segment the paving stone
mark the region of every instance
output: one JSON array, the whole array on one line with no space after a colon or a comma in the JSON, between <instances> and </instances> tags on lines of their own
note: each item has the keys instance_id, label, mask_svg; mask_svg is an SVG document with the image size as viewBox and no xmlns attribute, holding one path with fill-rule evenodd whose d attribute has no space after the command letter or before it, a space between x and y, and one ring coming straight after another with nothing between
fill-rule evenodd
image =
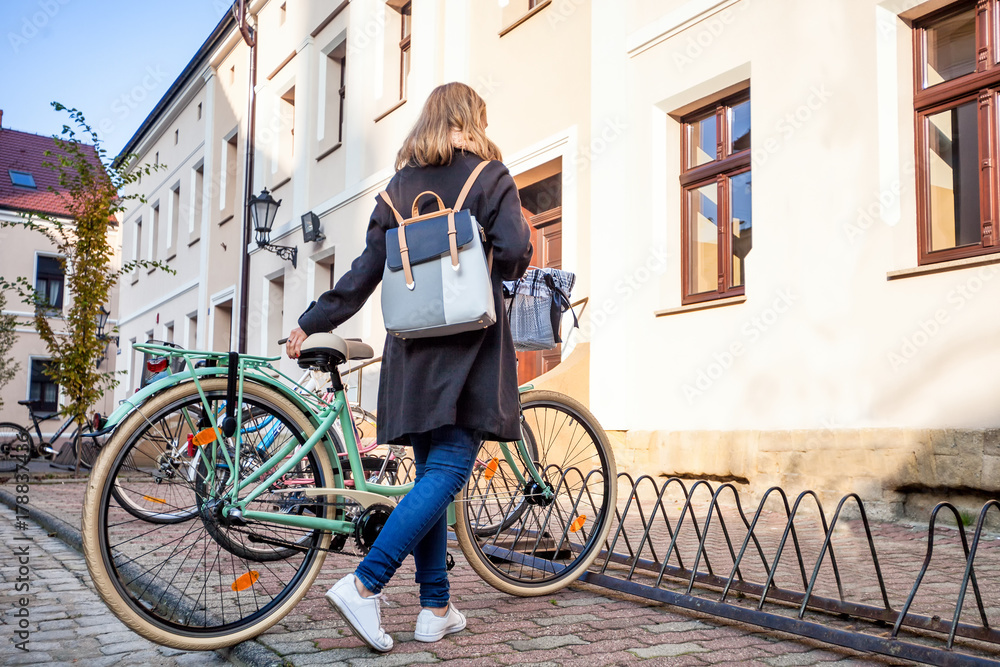
<instances>
[{"instance_id":1,"label":"paving stone","mask_svg":"<svg viewBox=\"0 0 1000 667\"><path fill-rule=\"evenodd\" d=\"M560 635L556 636L545 636L530 640L507 642L511 647L518 651L549 650L571 645L579 645L589 643L575 635Z\"/></svg>"},{"instance_id":2,"label":"paving stone","mask_svg":"<svg viewBox=\"0 0 1000 667\"><path fill-rule=\"evenodd\" d=\"M136 639L135 636L129 641L122 642L101 646L100 651L106 655L115 655L128 652L130 653L145 649L150 644L142 639Z\"/></svg>"},{"instance_id":3,"label":"paving stone","mask_svg":"<svg viewBox=\"0 0 1000 667\"><path fill-rule=\"evenodd\" d=\"M542 626L563 625L580 623L588 621L594 621L601 620L596 616L587 612L587 614L577 614L544 618L535 618L535 622Z\"/></svg>"},{"instance_id":4,"label":"paving stone","mask_svg":"<svg viewBox=\"0 0 1000 667\"><path fill-rule=\"evenodd\" d=\"M687 642L678 644L660 644L641 648L629 649L630 652L641 658L647 658L674 657L694 653L704 653L709 651L695 643Z\"/></svg>"},{"instance_id":5,"label":"paving stone","mask_svg":"<svg viewBox=\"0 0 1000 667\"><path fill-rule=\"evenodd\" d=\"M52 658L48 653L42 652L34 652L30 650L26 652L19 651L13 655L4 657L4 665L24 665L46 663L52 662Z\"/></svg>"},{"instance_id":6,"label":"paving stone","mask_svg":"<svg viewBox=\"0 0 1000 667\"><path fill-rule=\"evenodd\" d=\"M412 664L427 664L441 662L434 654L429 652L407 653L390 653L382 656L363 658L355 658L348 660L348 664L352 667L402 667Z\"/></svg>"},{"instance_id":7,"label":"paving stone","mask_svg":"<svg viewBox=\"0 0 1000 667\"><path fill-rule=\"evenodd\" d=\"M651 625L643 625L642 628L650 632L658 634L663 633L685 632L695 630L707 629L711 627L699 621L678 621Z\"/></svg>"},{"instance_id":8,"label":"paving stone","mask_svg":"<svg viewBox=\"0 0 1000 667\"><path fill-rule=\"evenodd\" d=\"M805 665L812 665L820 663L828 664L828 662L822 660L811 651L802 653L794 653L773 657L763 659L764 662L774 667L789 667Z\"/></svg>"}]
</instances>

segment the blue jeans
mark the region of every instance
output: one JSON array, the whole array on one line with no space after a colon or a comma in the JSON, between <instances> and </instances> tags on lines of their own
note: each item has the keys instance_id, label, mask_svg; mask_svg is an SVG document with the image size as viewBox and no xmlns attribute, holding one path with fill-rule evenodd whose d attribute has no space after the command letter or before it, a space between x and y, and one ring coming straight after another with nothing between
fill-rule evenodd
<instances>
[{"instance_id":1,"label":"blue jeans","mask_svg":"<svg viewBox=\"0 0 1000 667\"><path fill-rule=\"evenodd\" d=\"M449 585L446 567L447 541L447 508L457 492L468 482L481 441L474 430L447 425L428 432L409 436L415 461L415 486L393 510L371 549L355 571L355 575L368 590L377 593L386 585L407 555L412 553L416 568L416 582L420 584L420 602L423 607L445 608L449 601Z\"/></svg>"}]
</instances>

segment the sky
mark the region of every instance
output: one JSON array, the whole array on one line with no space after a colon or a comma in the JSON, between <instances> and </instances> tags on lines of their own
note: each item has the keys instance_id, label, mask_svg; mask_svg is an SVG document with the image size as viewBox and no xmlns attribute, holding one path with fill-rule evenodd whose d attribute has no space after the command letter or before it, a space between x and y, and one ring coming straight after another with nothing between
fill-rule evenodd
<instances>
[{"instance_id":1,"label":"sky","mask_svg":"<svg viewBox=\"0 0 1000 667\"><path fill-rule=\"evenodd\" d=\"M58 134L68 118L66 112L56 112L49 104L54 101L79 109L98 132L110 157L119 152L200 47L232 3L225 0L173 0L154 2L150 0L0 0L0 107L3 111L2 127L47 135Z\"/></svg>"}]
</instances>

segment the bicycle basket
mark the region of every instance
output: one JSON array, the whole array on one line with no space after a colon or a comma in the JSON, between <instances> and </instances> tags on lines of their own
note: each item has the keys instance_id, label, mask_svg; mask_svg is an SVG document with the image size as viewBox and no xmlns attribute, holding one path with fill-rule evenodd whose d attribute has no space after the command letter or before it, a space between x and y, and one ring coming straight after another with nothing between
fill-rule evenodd
<instances>
[{"instance_id":1,"label":"bicycle basket","mask_svg":"<svg viewBox=\"0 0 1000 667\"><path fill-rule=\"evenodd\" d=\"M570 309L569 295L575 282L575 273L554 269L529 269L519 281L504 283L508 314L515 350L520 351L546 350L554 348L561 340L559 328L562 314ZM577 319L574 312L574 324Z\"/></svg>"},{"instance_id":2,"label":"bicycle basket","mask_svg":"<svg viewBox=\"0 0 1000 667\"><path fill-rule=\"evenodd\" d=\"M142 388L155 381L172 374L180 372L184 369L186 361L183 357L177 356L170 357L154 352L144 352L142 362L139 388ZM181 350L181 346L170 342L150 340L147 343L174 348Z\"/></svg>"}]
</instances>

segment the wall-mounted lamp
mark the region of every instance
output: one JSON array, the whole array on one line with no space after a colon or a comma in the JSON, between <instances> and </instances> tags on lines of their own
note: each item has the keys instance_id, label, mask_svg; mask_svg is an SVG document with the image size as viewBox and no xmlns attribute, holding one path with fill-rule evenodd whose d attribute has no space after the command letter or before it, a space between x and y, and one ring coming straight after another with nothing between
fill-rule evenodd
<instances>
[{"instance_id":1,"label":"wall-mounted lamp","mask_svg":"<svg viewBox=\"0 0 1000 667\"><path fill-rule=\"evenodd\" d=\"M95 321L97 332L97 339L104 342L104 352L102 358L97 361L96 366L99 369L101 364L107 357L107 352L110 342L114 341L116 348L119 344L119 336L105 335L105 329L111 312L102 305Z\"/></svg>"},{"instance_id":2,"label":"wall-mounted lamp","mask_svg":"<svg viewBox=\"0 0 1000 667\"><path fill-rule=\"evenodd\" d=\"M301 222L304 242L322 242L326 238L322 231L319 216L312 212L309 212L301 216Z\"/></svg>"},{"instance_id":3,"label":"wall-mounted lamp","mask_svg":"<svg viewBox=\"0 0 1000 667\"><path fill-rule=\"evenodd\" d=\"M250 206L255 229L256 243L262 249L275 253L281 258L292 263L294 269L297 265L297 248L293 247L274 245L270 243L269 239L281 200L274 200L268 190L264 188L261 193L250 200Z\"/></svg>"}]
</instances>

